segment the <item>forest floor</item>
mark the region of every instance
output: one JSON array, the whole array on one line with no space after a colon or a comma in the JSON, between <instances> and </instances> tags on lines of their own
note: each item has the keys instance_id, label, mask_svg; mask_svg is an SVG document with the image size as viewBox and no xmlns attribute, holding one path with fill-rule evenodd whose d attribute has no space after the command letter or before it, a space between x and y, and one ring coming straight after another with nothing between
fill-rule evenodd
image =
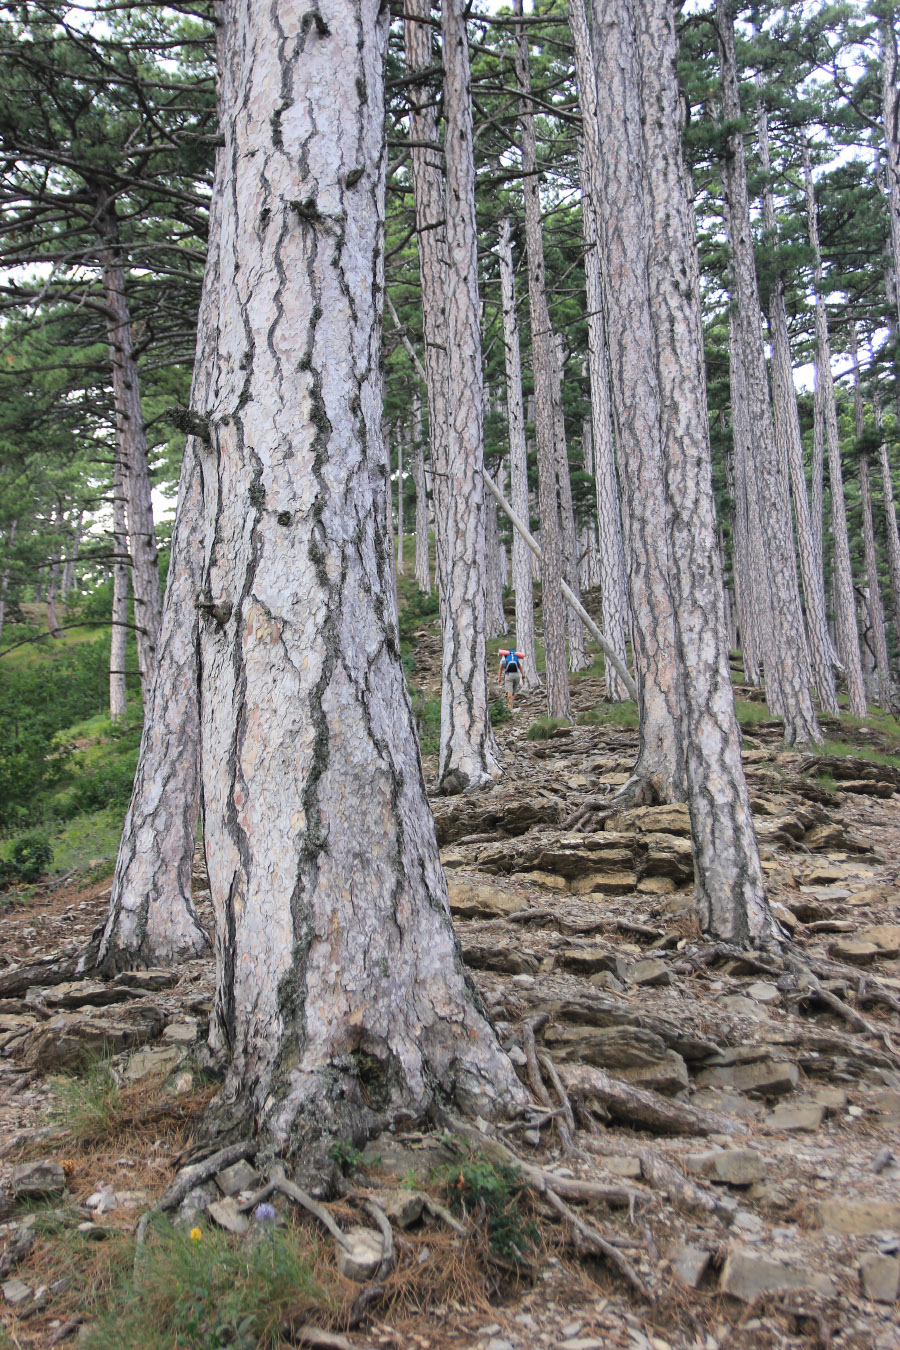
<instances>
[{"instance_id":1,"label":"forest floor","mask_svg":"<svg viewBox=\"0 0 900 1350\"><path fill-rule=\"evenodd\" d=\"M366 1319L349 1332L346 1312L363 1286L343 1277L319 1222L281 1193L270 1195L281 1233L302 1238L311 1273L306 1297L273 1270L286 1239L262 1235L255 1209L239 1209L259 1181L246 1163L203 1177L171 1213L180 1229L151 1225L140 1253L134 1227L200 1155L190 1141L214 1086L197 1068L215 982L211 959L107 981L20 983L18 970L73 954L105 914L110 882L37 891L0 918L0 1346L252 1346L260 1343L440 1350L738 1350L788 1346L900 1350L900 768L865 728L843 754L812 757L782 751L776 725L761 721L745 739L745 759L771 897L793 943L786 958L742 956L702 940L692 911L689 829L682 807L644 808L609 816L602 804L625 780L636 750L636 731L604 721L526 734L543 712L540 693L530 693L497 732L504 756L504 779L488 793L432 801L464 958L520 1071L547 1105L500 1132L506 1146L531 1168L529 1190L520 1194L506 1149L489 1134L394 1134L339 1153L349 1192L329 1210L339 1225L372 1224L360 1197L375 1198L392 1223L396 1265ZM590 676L573 682L577 710L590 719L601 705L602 683ZM417 677L429 689L438 676L434 634L421 633ZM202 911L209 901L199 856L194 885ZM259 1342L266 1315L284 1337Z\"/></svg>"}]
</instances>

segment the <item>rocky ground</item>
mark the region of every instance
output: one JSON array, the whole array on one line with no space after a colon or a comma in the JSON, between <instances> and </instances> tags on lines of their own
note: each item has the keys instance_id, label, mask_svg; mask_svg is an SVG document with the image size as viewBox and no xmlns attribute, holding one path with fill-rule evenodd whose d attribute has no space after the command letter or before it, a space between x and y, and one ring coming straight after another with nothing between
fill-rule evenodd
<instances>
[{"instance_id":1,"label":"rocky ground","mask_svg":"<svg viewBox=\"0 0 900 1350\"><path fill-rule=\"evenodd\" d=\"M378 1302L356 1329L318 1333L308 1323L284 1329L286 1340L334 1346L474 1347L478 1350L712 1350L791 1346L900 1348L900 769L865 758L874 738L863 735L855 758L805 757L780 751L777 728L762 723L746 741L745 758L770 892L793 943L786 957L748 957L702 940L691 907L691 859L686 811L674 806L608 813L607 799L626 780L637 739L629 729L589 725L559 729L546 740L526 739L540 702L532 695L498 734L506 754L504 780L489 793L433 801L464 956L537 1106L492 1137L470 1127L466 1144L499 1165L520 1158L546 1248L523 1266L518 1280L501 1260L486 1283L427 1279L429 1265L465 1249L472 1231L442 1205L433 1170L460 1158L446 1138L400 1133L372 1142L352 1175L353 1194L329 1212L342 1229L361 1224L374 1233L370 1251L339 1256L341 1287L379 1293L385 1216L396 1262L389 1289L418 1269L416 1304ZM260 1201L310 1215L286 1178L264 1187L245 1150L206 1162L189 1144L211 1090L194 1071L214 988L211 962L195 961L174 972L137 972L110 982L60 980L61 962L82 944L105 911L109 882L83 890L47 890L0 917L0 1345L49 1345L86 1334L94 1306L83 1267L62 1269L53 1252L69 1230L96 1252L158 1204L184 1221L251 1235ZM119 1112L114 1137L75 1136L59 1110L58 1078L90 1048L111 1052ZM581 709L595 707L602 688L589 678L577 684ZM22 968L40 960L45 973L22 987Z\"/></svg>"}]
</instances>

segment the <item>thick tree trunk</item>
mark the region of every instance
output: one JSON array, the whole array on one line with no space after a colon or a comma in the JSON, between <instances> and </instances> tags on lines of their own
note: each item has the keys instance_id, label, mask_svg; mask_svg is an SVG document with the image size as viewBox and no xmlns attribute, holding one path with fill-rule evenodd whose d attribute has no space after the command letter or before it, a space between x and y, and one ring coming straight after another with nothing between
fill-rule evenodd
<instances>
[{"instance_id":1,"label":"thick tree trunk","mask_svg":"<svg viewBox=\"0 0 900 1350\"><path fill-rule=\"evenodd\" d=\"M624 502L624 539L633 625L634 663L639 695L640 749L631 791L665 800L683 799L685 794L684 759L677 727L683 712L670 577L672 565L667 529L658 379L652 356L654 348L647 274L648 222L645 218L641 177L640 110L629 6L622 0L595 6L593 32L597 77L587 60L580 20L572 23L584 120L584 150L590 169L588 183L597 189L597 223L600 242L604 316L609 350L618 461ZM570 15L577 14L579 0L572 0Z\"/></svg>"},{"instance_id":2,"label":"thick tree trunk","mask_svg":"<svg viewBox=\"0 0 900 1350\"><path fill-rule=\"evenodd\" d=\"M445 0L442 8L446 189L445 227L447 246L444 340L447 346L447 392L449 419L443 502L437 501L438 527L447 543L446 587L443 592L444 604L441 725L439 780L443 791L456 792L488 784L499 775L497 752L489 717L485 636L485 508L483 478L483 417L481 342L479 317L473 128L468 43L463 0Z\"/></svg>"},{"instance_id":3,"label":"thick tree trunk","mask_svg":"<svg viewBox=\"0 0 900 1350\"><path fill-rule=\"evenodd\" d=\"M597 188L590 176L590 164L581 144L583 226L586 250L585 261L591 400L591 420L599 550L599 561L604 631L622 660L626 660L626 615L625 564L613 435L613 420L609 383L609 370L603 312L600 250L595 207ZM590 65L585 69L585 60L591 55L584 45L589 43L583 0L574 0L570 7L570 24L579 31L576 40L576 55L584 50L584 55L578 58L581 78L588 83L590 105L583 99L583 106L594 110L583 115L592 123L596 120L596 95L591 93ZM612 702L622 701L628 696L614 667L606 664L606 698Z\"/></svg>"},{"instance_id":4,"label":"thick tree trunk","mask_svg":"<svg viewBox=\"0 0 900 1350\"><path fill-rule=\"evenodd\" d=\"M101 267L116 420L116 440L122 463L125 482L138 657L145 707L150 705L162 608L162 598L150 486L147 447L141 404L138 370L133 351L132 332L115 205L113 201L101 200L98 205L99 260Z\"/></svg>"},{"instance_id":5,"label":"thick tree trunk","mask_svg":"<svg viewBox=\"0 0 900 1350\"><path fill-rule=\"evenodd\" d=\"M530 94L530 75L527 33L523 25L516 25L515 60L517 84L521 94L520 105L524 207L535 406L534 417L538 472L538 496L543 564L541 585L548 715L570 720L572 715L566 658L566 615L561 592L564 563L563 541L559 522L557 441L558 431L554 404L556 356L547 303L535 132ZM513 0L514 14L523 16L522 0Z\"/></svg>"},{"instance_id":6,"label":"thick tree trunk","mask_svg":"<svg viewBox=\"0 0 900 1350\"><path fill-rule=\"evenodd\" d=\"M667 510L667 528L683 712L680 725L695 864L696 902L703 931L713 936L743 945L780 936L767 902L745 778L731 682L708 431L699 278L692 209L681 152L681 115L676 69L677 43L672 0L623 0L623 22L630 8L636 25L632 50L642 97L623 109L622 127L642 125L644 213L647 242L647 280L658 388ZM620 135L622 162L640 148L627 133ZM613 153L606 141L604 155Z\"/></svg>"},{"instance_id":7,"label":"thick tree trunk","mask_svg":"<svg viewBox=\"0 0 900 1350\"><path fill-rule=\"evenodd\" d=\"M746 414L746 403L742 387L742 370L733 310L729 317L729 383L731 394L731 423L733 443L733 454L731 462L731 488L734 505L734 528L732 554L735 592L745 683L754 688L760 688L762 683L759 655L759 625L757 617L757 595L760 585L754 574L749 538L748 467L751 450Z\"/></svg>"},{"instance_id":8,"label":"thick tree trunk","mask_svg":"<svg viewBox=\"0 0 900 1350\"><path fill-rule=\"evenodd\" d=\"M403 512L403 450L406 427L399 425L397 439L397 538L396 571L398 576L404 573L404 535Z\"/></svg>"},{"instance_id":9,"label":"thick tree trunk","mask_svg":"<svg viewBox=\"0 0 900 1350\"><path fill-rule=\"evenodd\" d=\"M528 494L527 453L523 402L520 345L517 319L510 221L506 217L501 224L497 254L499 263L502 304L507 395L506 401L510 453L511 505L519 517L527 523L530 516ZM516 648L524 654L526 677L533 688L541 687L536 657L532 571L530 550L518 531L514 531L512 543L512 569L516 611Z\"/></svg>"},{"instance_id":10,"label":"thick tree trunk","mask_svg":"<svg viewBox=\"0 0 900 1350\"><path fill-rule=\"evenodd\" d=\"M0 578L0 640L2 638L9 583L10 567L6 565ZM17 531L18 519L13 517L8 528L7 538L5 542L6 548L11 550L14 544Z\"/></svg>"},{"instance_id":11,"label":"thick tree trunk","mask_svg":"<svg viewBox=\"0 0 900 1350\"><path fill-rule=\"evenodd\" d=\"M823 289L823 278L814 185L808 147L804 146L804 168L808 233L814 261L815 327L817 348L816 375L821 384L831 500L836 642L838 655L845 671L847 681L849 709L853 716L866 716L866 695L862 670L843 482L838 421L831 366L831 351Z\"/></svg>"},{"instance_id":12,"label":"thick tree trunk","mask_svg":"<svg viewBox=\"0 0 900 1350\"><path fill-rule=\"evenodd\" d=\"M496 504L492 497L485 502L486 539L485 555L486 559L486 635L489 640L507 633L507 628L503 603L503 591L501 557L502 547L500 536Z\"/></svg>"},{"instance_id":13,"label":"thick tree trunk","mask_svg":"<svg viewBox=\"0 0 900 1350\"><path fill-rule=\"evenodd\" d=\"M748 200L738 78L734 42L734 0L717 0L715 18L722 75L724 120L729 125L723 166L736 315L735 330L739 338L748 421L755 440L755 451L748 465L749 544L757 556L753 567L762 587L756 606L760 640L765 649L765 679L767 698L773 712L784 719L786 745L803 745L822 740L810 694L810 673L796 571L787 484L778 462L769 392Z\"/></svg>"},{"instance_id":14,"label":"thick tree trunk","mask_svg":"<svg viewBox=\"0 0 900 1350\"><path fill-rule=\"evenodd\" d=\"M824 547L823 536L824 498L824 447L825 443L823 387L816 357L814 365L813 436L811 465L810 502L811 519L818 564L824 578Z\"/></svg>"},{"instance_id":15,"label":"thick tree trunk","mask_svg":"<svg viewBox=\"0 0 900 1350\"><path fill-rule=\"evenodd\" d=\"M127 714L126 659L128 624L128 609L130 569L127 546L126 514L123 477L119 455L115 453L113 483L113 590L110 645L109 690L110 718L112 722L123 722Z\"/></svg>"},{"instance_id":16,"label":"thick tree trunk","mask_svg":"<svg viewBox=\"0 0 900 1350\"><path fill-rule=\"evenodd\" d=\"M221 120L227 197L217 310L220 320L213 417L218 493L206 495L206 585L219 610L202 623L203 775L208 868L217 921L218 986L211 1037L229 1065L211 1122L237 1126L249 1118L280 1148L297 1152L321 1134L355 1138L399 1114L419 1119L438 1093L484 1115L526 1096L468 984L452 926L400 657L384 528L387 465L381 430L380 311L383 288L383 69L389 12L375 0L323 0L314 20L255 0L229 1L224 32L227 56ZM472 340L454 301L448 333ZM459 9L446 16L454 43L462 39ZM451 60L447 88L450 104L461 94ZM474 575L473 603L484 595ZM461 132L452 113L450 137Z\"/></svg>"},{"instance_id":17,"label":"thick tree trunk","mask_svg":"<svg viewBox=\"0 0 900 1350\"><path fill-rule=\"evenodd\" d=\"M779 274L773 278L769 299L768 319L772 344L772 385L775 434L782 459L788 466L803 590L812 677L823 709L834 716L839 710L830 650L825 603L824 577L813 531L803 461L803 452L787 318L783 276ZM771 244L777 244L777 227L770 178L770 157L766 107L761 101L758 119L759 142L761 165L767 181L764 192L764 220Z\"/></svg>"}]
</instances>

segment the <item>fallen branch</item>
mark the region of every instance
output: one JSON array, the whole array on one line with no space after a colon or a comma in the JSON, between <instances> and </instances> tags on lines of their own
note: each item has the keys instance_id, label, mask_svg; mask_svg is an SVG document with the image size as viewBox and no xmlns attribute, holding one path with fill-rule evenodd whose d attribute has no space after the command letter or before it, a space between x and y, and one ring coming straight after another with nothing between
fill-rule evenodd
<instances>
[{"instance_id":1,"label":"fallen branch","mask_svg":"<svg viewBox=\"0 0 900 1350\"><path fill-rule=\"evenodd\" d=\"M542 1192L546 1200L559 1214L567 1220L585 1243L599 1254L643 1297L649 1301L653 1301L653 1295L631 1264L596 1228L579 1217L553 1190L549 1188Z\"/></svg>"}]
</instances>

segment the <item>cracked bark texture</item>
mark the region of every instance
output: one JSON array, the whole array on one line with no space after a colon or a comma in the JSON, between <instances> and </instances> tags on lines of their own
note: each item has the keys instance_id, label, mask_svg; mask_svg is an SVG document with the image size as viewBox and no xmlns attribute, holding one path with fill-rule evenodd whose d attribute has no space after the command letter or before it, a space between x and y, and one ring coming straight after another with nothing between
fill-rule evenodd
<instances>
[{"instance_id":1,"label":"cracked bark texture","mask_svg":"<svg viewBox=\"0 0 900 1350\"><path fill-rule=\"evenodd\" d=\"M824 574L813 531L803 461L803 450L785 301L784 277L779 273L773 278L769 298L768 316L772 348L772 387L775 433L783 461L788 464L798 554L802 581L812 678L823 709L834 716L839 711L827 624ZM770 176L771 172L767 112L761 100L758 117L758 138L761 166L766 179L764 194L764 218L766 231L774 247L778 234Z\"/></svg>"},{"instance_id":2,"label":"cracked bark texture","mask_svg":"<svg viewBox=\"0 0 900 1350\"><path fill-rule=\"evenodd\" d=\"M813 256L814 275L816 355L815 371L817 382L821 387L831 503L835 629L837 651L847 679L849 710L853 716L866 717L867 707L857 621L843 479L838 421L831 363L831 352L824 292L815 192L808 147L804 146L804 171L808 235Z\"/></svg>"},{"instance_id":3,"label":"cracked bark texture","mask_svg":"<svg viewBox=\"0 0 900 1350\"><path fill-rule=\"evenodd\" d=\"M102 201L98 204L97 227L99 239L98 260L101 267L116 424L116 440L125 482L138 658L145 705L149 705L153 684L162 607L162 599L149 476L148 454L141 404L138 370L134 354L131 323L115 202Z\"/></svg>"},{"instance_id":4,"label":"cracked bark texture","mask_svg":"<svg viewBox=\"0 0 900 1350\"><path fill-rule=\"evenodd\" d=\"M202 622L202 754L207 862L217 925L217 986L210 1047L228 1058L225 1084L211 1113L210 1128L255 1126L279 1148L294 1152L322 1133L356 1138L395 1113L419 1117L440 1092L483 1114L525 1095L468 983L453 932L399 650L385 522L387 463L381 428L381 335L384 187L383 70L389 14L374 0L324 0L317 11L233 0L226 7L224 38L229 75L222 110L226 188L218 295L219 336L212 426L216 493L206 493L206 586L217 611Z\"/></svg>"},{"instance_id":5,"label":"cracked bark texture","mask_svg":"<svg viewBox=\"0 0 900 1350\"><path fill-rule=\"evenodd\" d=\"M759 659L759 627L756 614L758 583L753 571L753 561L749 544L748 466L750 452L750 440L746 414L746 402L741 385L742 373L734 312L729 314L729 384L731 399L732 454L731 465L731 488L734 505L734 530L732 552L736 603L745 682L753 687L761 687L761 673Z\"/></svg>"},{"instance_id":6,"label":"cracked bark texture","mask_svg":"<svg viewBox=\"0 0 900 1350\"><path fill-rule=\"evenodd\" d=\"M445 226L448 265L445 280L444 340L447 346L447 396L448 426L443 501L435 504L446 553L443 625L441 731L438 779L444 791L458 791L490 784L501 773L489 715L486 654L486 543L483 471L483 395L475 201L474 143L466 12L463 0L445 0L442 9L446 191Z\"/></svg>"},{"instance_id":7,"label":"cracked bark texture","mask_svg":"<svg viewBox=\"0 0 900 1350\"><path fill-rule=\"evenodd\" d=\"M625 566L615 454L605 326L603 317L600 248L595 205L597 190L589 158L581 144L583 227L586 247L585 264L591 403L591 423L597 514L597 531L604 632L619 656L626 662L627 598L625 584ZM575 41L583 114L588 129L597 125L596 91L584 0L571 0L569 13ZM612 702L623 701L629 697L614 666L606 664L606 698Z\"/></svg>"},{"instance_id":8,"label":"cracked bark texture","mask_svg":"<svg viewBox=\"0 0 900 1350\"><path fill-rule=\"evenodd\" d=\"M898 60L894 5L889 5L878 23L882 76L882 108L883 130L890 224L890 244L895 279L894 298L900 316L900 91L897 84Z\"/></svg>"},{"instance_id":9,"label":"cracked bark texture","mask_svg":"<svg viewBox=\"0 0 900 1350\"><path fill-rule=\"evenodd\" d=\"M123 722L127 711L125 672L128 624L129 573L124 486L120 456L116 450L114 457L113 486L113 593L111 617L109 686L110 721Z\"/></svg>"},{"instance_id":10,"label":"cracked bark texture","mask_svg":"<svg viewBox=\"0 0 900 1350\"><path fill-rule=\"evenodd\" d=\"M556 356L547 303L535 132L530 97L530 76L527 29L520 23L515 31L515 65L517 86L520 92L520 117L524 207L535 408L534 421L538 471L538 502L542 556L542 602L548 715L570 721L572 716L566 657L567 616L561 589L564 567L564 543L560 524L557 477L557 425L554 405ZM513 0L513 14L523 17L522 0Z\"/></svg>"},{"instance_id":11,"label":"cracked bark texture","mask_svg":"<svg viewBox=\"0 0 900 1350\"><path fill-rule=\"evenodd\" d=\"M520 345L516 306L515 279L512 249L512 226L508 217L501 224L497 254L500 273L506 379L507 383L506 402L509 444L510 476L510 498L512 507L521 520L527 522L530 518ZM541 688L536 655L532 568L530 550L519 532L514 529L512 540L512 572L515 597L516 629L516 649L524 653L526 677L533 688Z\"/></svg>"},{"instance_id":12,"label":"cracked bark texture","mask_svg":"<svg viewBox=\"0 0 900 1350\"><path fill-rule=\"evenodd\" d=\"M680 724L695 863L695 900L703 931L741 945L778 938L778 929L767 901L745 777L731 679L708 430L699 275L692 208L681 151L681 112L676 72L677 42L672 0L625 0L635 28L631 57L636 62L641 98L623 109L623 125L640 118L642 130L645 236L647 240L646 274L658 385L670 563L683 712ZM628 151L634 145L626 131L620 138Z\"/></svg>"},{"instance_id":13,"label":"cracked bark texture","mask_svg":"<svg viewBox=\"0 0 900 1350\"><path fill-rule=\"evenodd\" d=\"M571 485L571 478L563 404L562 385L565 364L561 334L556 333L553 338L553 350L554 362L552 374L554 396L553 400L556 435L556 457L561 531L563 544L564 576L570 588L580 602L581 592L578 562L579 551ZM567 614L569 649L568 665L571 672L583 670L592 665L586 654L584 626L579 614L569 606Z\"/></svg>"},{"instance_id":14,"label":"cracked bark texture","mask_svg":"<svg viewBox=\"0 0 900 1350\"><path fill-rule=\"evenodd\" d=\"M722 81L723 119L729 129L725 141L723 168L737 336L743 365L742 384L754 446L748 463L749 545L755 554L754 573L760 584L756 607L764 665L767 700L773 713L783 719L786 745L800 745L822 741L811 697L809 660L799 593L787 483L779 463L769 391L749 208L734 32L735 0L717 0L715 15Z\"/></svg>"},{"instance_id":15,"label":"cracked bark texture","mask_svg":"<svg viewBox=\"0 0 900 1350\"><path fill-rule=\"evenodd\" d=\"M593 44L596 63L596 133L585 102L585 152L590 168L590 181L596 185L604 314L609 352L618 460L624 502L624 544L633 626L632 634L640 721L640 746L632 791L664 800L682 800L685 794L684 759L677 727L683 712L670 577L672 566L666 523L666 508L658 375L653 359L654 344L648 287L647 230L640 170L642 162L641 115L630 6L623 0L602 4L594 2ZM580 90L590 87L582 62Z\"/></svg>"}]
</instances>

